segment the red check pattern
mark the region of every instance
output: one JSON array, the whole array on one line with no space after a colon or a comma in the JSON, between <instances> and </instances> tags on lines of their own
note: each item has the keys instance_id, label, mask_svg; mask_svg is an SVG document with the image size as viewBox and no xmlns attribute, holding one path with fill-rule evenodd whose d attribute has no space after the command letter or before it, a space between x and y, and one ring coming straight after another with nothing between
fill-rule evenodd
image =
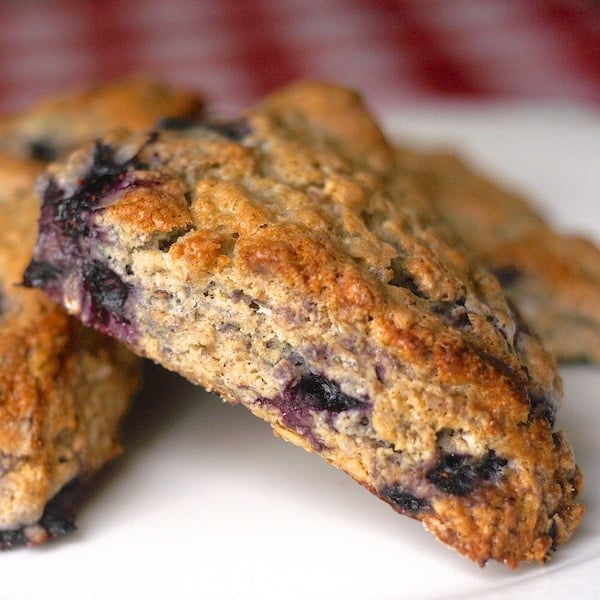
<instances>
[{"instance_id":1,"label":"red check pattern","mask_svg":"<svg viewBox=\"0 0 600 600\"><path fill-rule=\"evenodd\" d=\"M328 79L362 90L376 108L383 110L406 104L452 99L573 101L600 106L600 2L593 0L326 0L98 0L41 0L37 1L3 0L0 4L0 111L12 110L43 94L71 86L98 82L132 72L143 72L206 91L208 98L225 110L249 103L269 90L298 78Z\"/></svg>"}]
</instances>

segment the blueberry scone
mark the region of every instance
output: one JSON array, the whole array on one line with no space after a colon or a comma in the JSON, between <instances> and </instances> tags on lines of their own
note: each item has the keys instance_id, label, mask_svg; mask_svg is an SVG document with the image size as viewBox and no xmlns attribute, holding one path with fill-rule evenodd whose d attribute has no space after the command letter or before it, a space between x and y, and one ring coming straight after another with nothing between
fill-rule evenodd
<instances>
[{"instance_id":1,"label":"blueberry scone","mask_svg":"<svg viewBox=\"0 0 600 600\"><path fill-rule=\"evenodd\" d=\"M0 549L24 544L37 545L70 531L75 527L70 505L72 484L85 481L119 451L119 423L138 384L137 358L115 341L84 328L38 290L25 289L20 284L35 240L39 203L30 189L38 166L30 162L0 155L0 223L3 233L0 237Z\"/></svg>"},{"instance_id":2,"label":"blueberry scone","mask_svg":"<svg viewBox=\"0 0 600 600\"><path fill-rule=\"evenodd\" d=\"M113 341L84 329L41 293L21 288L22 273L31 256L39 213L39 201L33 194L33 181L47 160L59 157L81 142L88 142L110 129L126 126L133 128L151 127L157 119L189 118L196 114L202 104L198 95L163 84L140 78L133 78L42 101L28 111L0 119L0 219L3 225L0 249L0 386L2 416L0 423L0 549L25 544L39 544L73 529L73 516L68 505L73 500L74 482L78 482L77 488L120 450L119 439L120 420L133 396L139 380L138 362L133 355Z\"/></svg>"},{"instance_id":3,"label":"blueberry scone","mask_svg":"<svg viewBox=\"0 0 600 600\"><path fill-rule=\"evenodd\" d=\"M553 361L507 303L495 277L462 254L420 207L419 191L409 180L390 175L396 156L355 94L339 88L306 84L286 89L235 119L141 133L109 135L52 166L39 182L38 191L43 203L37 245L25 275L26 285L42 289L85 323L126 343L131 348L217 393L227 402L241 403L285 439L325 458L400 512L421 521L440 540L482 565L492 558L513 567L521 561L545 561L551 549L570 538L584 510L576 500L582 481L564 434L552 430L562 388Z\"/></svg>"},{"instance_id":4,"label":"blueberry scone","mask_svg":"<svg viewBox=\"0 0 600 600\"><path fill-rule=\"evenodd\" d=\"M76 147L119 127L126 127L133 130L149 127L157 120L187 118L194 116L202 109L202 100L198 94L161 82L142 77L130 77L86 89L76 90L46 98L18 114L8 115L0 119L0 152L19 157L43 161L53 160Z\"/></svg>"},{"instance_id":5,"label":"blueberry scone","mask_svg":"<svg viewBox=\"0 0 600 600\"><path fill-rule=\"evenodd\" d=\"M525 200L473 171L466 163L450 153L424 153L401 147L397 153L399 169L415 177L434 207L467 245L476 252L497 276L507 295L519 308L526 319L539 334L548 350L560 361L583 361L600 363L600 250L592 242L581 237L563 235L551 229L545 221L531 209Z\"/></svg>"}]
</instances>

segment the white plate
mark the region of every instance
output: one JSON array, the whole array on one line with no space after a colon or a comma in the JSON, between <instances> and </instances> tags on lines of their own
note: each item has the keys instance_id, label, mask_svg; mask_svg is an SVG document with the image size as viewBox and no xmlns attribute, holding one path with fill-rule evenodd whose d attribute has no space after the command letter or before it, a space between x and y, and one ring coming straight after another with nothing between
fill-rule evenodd
<instances>
[{"instance_id":1,"label":"white plate","mask_svg":"<svg viewBox=\"0 0 600 600\"><path fill-rule=\"evenodd\" d=\"M404 518L323 461L273 437L267 425L252 418L243 408L228 406L168 373L152 368L142 397L129 417L125 441L128 451L99 477L78 517L79 531L60 542L38 549L22 549L0 555L0 598L89 599L142 598L146 599L221 598L301 599L504 598L511 593L530 598L600 598L600 485L600 397L600 368L572 367L563 369L567 394L558 424L565 429L588 481L583 498L588 508L581 528L547 566L524 566L513 572L495 563L481 569L435 541L417 522ZM572 109L524 106L461 110L435 108L387 116L388 131L417 140L455 142L482 167L524 190L560 225L579 228L600 239L600 123L596 115Z\"/></svg>"}]
</instances>

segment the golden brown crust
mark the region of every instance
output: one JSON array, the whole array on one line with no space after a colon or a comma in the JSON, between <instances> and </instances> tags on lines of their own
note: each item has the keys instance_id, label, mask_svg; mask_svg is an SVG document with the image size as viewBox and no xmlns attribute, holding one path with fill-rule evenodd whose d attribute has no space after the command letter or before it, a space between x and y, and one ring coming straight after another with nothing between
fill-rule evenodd
<instances>
[{"instance_id":1,"label":"golden brown crust","mask_svg":"<svg viewBox=\"0 0 600 600\"><path fill-rule=\"evenodd\" d=\"M508 296L513 300L529 323L540 335L549 351L559 360L600 362L600 251L595 244L580 237L565 235L553 230L530 207L524 199L507 191L475 172L454 155L441 153L421 153L401 147L397 152L398 169L416 178L433 207L458 235L498 276Z\"/></svg>"},{"instance_id":2,"label":"golden brown crust","mask_svg":"<svg viewBox=\"0 0 600 600\"><path fill-rule=\"evenodd\" d=\"M135 76L86 89L76 89L41 100L21 113L7 116L0 120L0 151L20 158L45 160L58 158L74 148L98 137L113 129L124 127L133 130L150 127L161 118L190 118L198 115L203 105L202 99L197 93L180 89L162 82L139 76Z\"/></svg>"},{"instance_id":3,"label":"golden brown crust","mask_svg":"<svg viewBox=\"0 0 600 600\"><path fill-rule=\"evenodd\" d=\"M318 453L403 513L422 521L440 539L481 564L492 558L512 566L523 560L546 560L551 545L570 536L584 510L576 501L581 479L564 438L552 434L552 422L562 388L552 359L514 315L494 277L457 248L451 235L419 208L425 201L412 182L393 171L395 155L354 93L330 86L303 84L282 91L247 112L235 127L208 123L186 131L111 136L50 169L39 189L44 198L40 234L26 280L43 288L86 323L117 336L136 351L221 394L229 402L241 402L287 440ZM56 275L42 282L35 274L50 266Z\"/></svg>"}]
</instances>

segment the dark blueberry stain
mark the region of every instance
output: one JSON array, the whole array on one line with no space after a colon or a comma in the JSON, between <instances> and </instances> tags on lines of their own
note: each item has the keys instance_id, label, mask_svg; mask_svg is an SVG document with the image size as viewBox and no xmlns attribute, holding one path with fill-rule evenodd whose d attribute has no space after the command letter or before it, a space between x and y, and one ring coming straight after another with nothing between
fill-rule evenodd
<instances>
[{"instance_id":1,"label":"dark blueberry stain","mask_svg":"<svg viewBox=\"0 0 600 600\"><path fill-rule=\"evenodd\" d=\"M324 411L328 412L330 417L345 411L355 409L367 409L370 405L364 400L360 400L343 393L340 389L338 384L320 375L310 373L288 383L283 390L277 397L272 399L261 398L256 401L261 404L271 404L280 410L283 424L303 434L312 444L317 449L322 449L322 444L312 431L313 413Z\"/></svg>"},{"instance_id":2,"label":"dark blueberry stain","mask_svg":"<svg viewBox=\"0 0 600 600\"><path fill-rule=\"evenodd\" d=\"M493 481L497 478L508 461L496 455L491 449L486 456L479 458L463 454L447 454L443 455L433 469L427 473L427 480L443 492L453 495L460 496L467 495L484 482Z\"/></svg>"},{"instance_id":3,"label":"dark blueberry stain","mask_svg":"<svg viewBox=\"0 0 600 600\"><path fill-rule=\"evenodd\" d=\"M499 282L502 287L509 287L515 284L521 276L521 272L516 266L512 265L501 267L493 270L493 274L495 275Z\"/></svg>"},{"instance_id":4,"label":"dark blueberry stain","mask_svg":"<svg viewBox=\"0 0 600 600\"><path fill-rule=\"evenodd\" d=\"M6 299L4 293L2 289L0 289L0 317L1 319L3 315L6 310Z\"/></svg>"},{"instance_id":5,"label":"dark blueberry stain","mask_svg":"<svg viewBox=\"0 0 600 600\"><path fill-rule=\"evenodd\" d=\"M124 305L129 295L129 287L115 272L99 261L83 264L83 289L89 294L91 315L94 325L107 325L112 314L120 320L124 320Z\"/></svg>"},{"instance_id":6,"label":"dark blueberry stain","mask_svg":"<svg viewBox=\"0 0 600 600\"><path fill-rule=\"evenodd\" d=\"M417 513L430 508L430 504L426 499L417 497L398 486L390 486L382 489L380 493L381 497L395 508L410 515L414 515Z\"/></svg>"},{"instance_id":7,"label":"dark blueberry stain","mask_svg":"<svg viewBox=\"0 0 600 600\"><path fill-rule=\"evenodd\" d=\"M557 409L553 402L549 399L547 395L542 392L532 392L530 391L528 395L530 404L529 416L529 420L541 418L545 419L551 427L554 425Z\"/></svg>"},{"instance_id":8,"label":"dark blueberry stain","mask_svg":"<svg viewBox=\"0 0 600 600\"><path fill-rule=\"evenodd\" d=\"M391 268L393 272L393 277L388 282L388 284L397 287L401 287L407 289L416 296L421 298L425 298L429 297L419 288L411 274L406 271L400 264L398 260L393 260L391 264Z\"/></svg>"},{"instance_id":9,"label":"dark blueberry stain","mask_svg":"<svg viewBox=\"0 0 600 600\"><path fill-rule=\"evenodd\" d=\"M248 122L244 119L237 119L235 120L206 120L201 123L205 128L215 132L229 140L238 142L243 140L253 132Z\"/></svg>"},{"instance_id":10,"label":"dark blueberry stain","mask_svg":"<svg viewBox=\"0 0 600 600\"><path fill-rule=\"evenodd\" d=\"M32 260L27 267L23 276L23 284L27 287L45 288L49 283L58 278L60 274L60 270L47 262L43 261Z\"/></svg>"},{"instance_id":11,"label":"dark blueberry stain","mask_svg":"<svg viewBox=\"0 0 600 600\"><path fill-rule=\"evenodd\" d=\"M58 151L51 143L45 140L35 140L29 143L29 155L31 159L47 162L55 160L58 156Z\"/></svg>"}]
</instances>

